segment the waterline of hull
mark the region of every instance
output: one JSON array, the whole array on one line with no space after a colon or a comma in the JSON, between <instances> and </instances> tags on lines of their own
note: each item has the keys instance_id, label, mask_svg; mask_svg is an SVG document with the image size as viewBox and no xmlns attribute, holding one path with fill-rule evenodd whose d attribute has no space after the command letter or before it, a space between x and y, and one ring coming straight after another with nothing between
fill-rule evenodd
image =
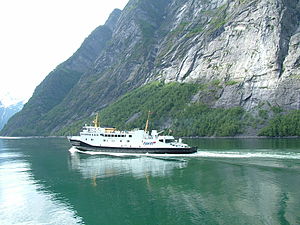
<instances>
[{"instance_id":1,"label":"waterline of hull","mask_svg":"<svg viewBox=\"0 0 300 225\"><path fill-rule=\"evenodd\" d=\"M81 151L88 151L112 153L127 153L148 154L189 154L197 152L197 148L195 147L181 148L148 148L142 147L138 148L132 147L119 147L99 146L92 146L83 142L70 140L72 146Z\"/></svg>"}]
</instances>

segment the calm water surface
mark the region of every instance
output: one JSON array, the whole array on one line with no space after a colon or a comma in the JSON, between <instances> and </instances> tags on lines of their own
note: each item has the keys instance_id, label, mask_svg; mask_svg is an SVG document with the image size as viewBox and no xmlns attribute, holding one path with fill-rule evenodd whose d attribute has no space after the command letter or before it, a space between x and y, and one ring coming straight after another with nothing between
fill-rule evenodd
<instances>
[{"instance_id":1,"label":"calm water surface","mask_svg":"<svg viewBox=\"0 0 300 225\"><path fill-rule=\"evenodd\" d=\"M251 225L266 224L274 225L279 224L300 224L300 139L209 139L187 140L190 144L199 146L199 151L195 155L186 157L153 157L88 155L68 151L71 147L65 139L46 138L48 139L0 139L0 224L54 224L123 225L174 225L195 224L200 225L223 224L234 225L247 224Z\"/></svg>"}]
</instances>

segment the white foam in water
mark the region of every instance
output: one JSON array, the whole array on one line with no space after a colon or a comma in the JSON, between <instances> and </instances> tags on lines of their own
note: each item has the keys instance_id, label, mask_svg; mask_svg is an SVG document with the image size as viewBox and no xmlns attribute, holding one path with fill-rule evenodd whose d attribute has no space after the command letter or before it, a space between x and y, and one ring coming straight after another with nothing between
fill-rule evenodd
<instances>
[{"instance_id":1,"label":"white foam in water","mask_svg":"<svg viewBox=\"0 0 300 225\"><path fill-rule=\"evenodd\" d=\"M219 158L264 158L283 159L300 159L300 153L282 152L231 152L219 151L221 152L215 151L198 151L195 155L195 156L200 157Z\"/></svg>"},{"instance_id":2,"label":"white foam in water","mask_svg":"<svg viewBox=\"0 0 300 225\"><path fill-rule=\"evenodd\" d=\"M26 137L12 137L0 136L0 139L23 139Z\"/></svg>"},{"instance_id":3,"label":"white foam in water","mask_svg":"<svg viewBox=\"0 0 300 225\"><path fill-rule=\"evenodd\" d=\"M227 151L202 151L200 150L195 153L189 154L149 154L127 153L114 153L104 152L82 151L75 149L77 148L72 147L69 151L72 153L76 152L88 154L93 155L107 155L120 157L131 156L137 156L160 157L188 157L195 158L193 157L212 158L259 158L282 159L300 159L300 153L290 152L269 152L265 151L257 152L249 152Z\"/></svg>"}]
</instances>

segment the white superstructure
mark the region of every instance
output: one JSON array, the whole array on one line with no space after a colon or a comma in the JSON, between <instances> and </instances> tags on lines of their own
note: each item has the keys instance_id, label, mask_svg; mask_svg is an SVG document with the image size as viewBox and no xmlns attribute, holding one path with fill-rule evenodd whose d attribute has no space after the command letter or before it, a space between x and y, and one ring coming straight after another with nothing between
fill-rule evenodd
<instances>
[{"instance_id":1,"label":"white superstructure","mask_svg":"<svg viewBox=\"0 0 300 225\"><path fill-rule=\"evenodd\" d=\"M110 151L117 152L148 152L163 153L166 151L169 153L178 153L178 150L182 150L184 153L188 153L195 152L196 150L183 143L181 139L177 140L172 136L168 136L162 135L157 130L147 131L148 125L148 119L146 125L145 130L135 129L131 131L119 131L114 128L103 128L99 126L98 115L94 122L94 126L85 125L80 133L80 136L76 136L68 137L73 146L79 149L84 150Z\"/></svg>"}]
</instances>

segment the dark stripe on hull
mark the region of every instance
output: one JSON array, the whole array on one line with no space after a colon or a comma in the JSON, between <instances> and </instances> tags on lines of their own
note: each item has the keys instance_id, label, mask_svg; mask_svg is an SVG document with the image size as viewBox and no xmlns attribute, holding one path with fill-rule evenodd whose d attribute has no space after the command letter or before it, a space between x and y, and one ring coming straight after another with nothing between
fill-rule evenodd
<instances>
[{"instance_id":1,"label":"dark stripe on hull","mask_svg":"<svg viewBox=\"0 0 300 225\"><path fill-rule=\"evenodd\" d=\"M107 152L110 153L130 153L147 154L145 153L154 154L187 154L194 153L198 150L197 149L196 147L182 148L140 148L120 147L114 147L96 146L92 146L83 142L69 139L70 143L76 148L83 151Z\"/></svg>"}]
</instances>

